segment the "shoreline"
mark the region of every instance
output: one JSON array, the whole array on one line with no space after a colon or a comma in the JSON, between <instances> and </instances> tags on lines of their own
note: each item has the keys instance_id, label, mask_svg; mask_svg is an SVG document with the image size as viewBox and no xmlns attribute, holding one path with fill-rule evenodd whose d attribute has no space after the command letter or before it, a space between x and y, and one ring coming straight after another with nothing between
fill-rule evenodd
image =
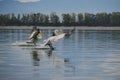
<instances>
[{"instance_id":1,"label":"shoreline","mask_svg":"<svg viewBox=\"0 0 120 80\"><path fill-rule=\"evenodd\" d=\"M113 25L113 27L109 27L99 26L95 27L83 26L75 26L76 29L81 30L120 30L120 29L119 25L118 27L114 27ZM33 26L0 26L0 30L6 29L4 30L9 29L32 29ZM46 26L41 27L43 26L36 26L40 29L73 29L74 26L67 27L61 26L56 27Z\"/></svg>"}]
</instances>

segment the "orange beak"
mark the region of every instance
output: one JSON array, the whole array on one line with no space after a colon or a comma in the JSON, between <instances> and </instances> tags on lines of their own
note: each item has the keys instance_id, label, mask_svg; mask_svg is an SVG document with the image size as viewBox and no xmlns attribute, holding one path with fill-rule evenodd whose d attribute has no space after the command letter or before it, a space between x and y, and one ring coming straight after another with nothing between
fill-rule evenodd
<instances>
[{"instance_id":1,"label":"orange beak","mask_svg":"<svg viewBox=\"0 0 120 80\"><path fill-rule=\"evenodd\" d=\"M39 32L39 34L46 35L47 37L47 34L43 32Z\"/></svg>"}]
</instances>

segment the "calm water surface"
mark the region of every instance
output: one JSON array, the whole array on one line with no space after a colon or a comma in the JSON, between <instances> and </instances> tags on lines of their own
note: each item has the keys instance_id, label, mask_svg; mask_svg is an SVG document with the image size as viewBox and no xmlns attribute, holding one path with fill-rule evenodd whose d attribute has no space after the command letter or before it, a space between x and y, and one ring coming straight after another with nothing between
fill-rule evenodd
<instances>
[{"instance_id":1,"label":"calm water surface","mask_svg":"<svg viewBox=\"0 0 120 80\"><path fill-rule=\"evenodd\" d=\"M30 30L0 30L0 80L51 80L120 80L120 31L82 31L76 30L74 35L73 35L69 38L60 41L54 45L56 49L54 51L46 50L38 50L28 49L16 46L11 46L11 44L17 41L26 41L28 37L30 34ZM52 30L42 30L48 34L49 35L43 38L45 39L51 35ZM69 32L66 29L65 32Z\"/></svg>"}]
</instances>

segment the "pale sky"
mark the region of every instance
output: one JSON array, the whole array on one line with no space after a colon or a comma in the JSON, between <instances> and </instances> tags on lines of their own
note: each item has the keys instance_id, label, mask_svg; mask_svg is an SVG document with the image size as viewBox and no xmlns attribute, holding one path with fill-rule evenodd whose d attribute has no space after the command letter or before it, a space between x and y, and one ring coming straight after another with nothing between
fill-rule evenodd
<instances>
[{"instance_id":1,"label":"pale sky","mask_svg":"<svg viewBox=\"0 0 120 80\"><path fill-rule=\"evenodd\" d=\"M36 13L38 12L46 14L50 14L52 12L56 12L57 14L68 13L86 13L84 12L92 13L105 12L109 13L114 12L120 12L120 0L0 0L0 13L4 14L5 13L18 13L16 14L21 13Z\"/></svg>"}]
</instances>

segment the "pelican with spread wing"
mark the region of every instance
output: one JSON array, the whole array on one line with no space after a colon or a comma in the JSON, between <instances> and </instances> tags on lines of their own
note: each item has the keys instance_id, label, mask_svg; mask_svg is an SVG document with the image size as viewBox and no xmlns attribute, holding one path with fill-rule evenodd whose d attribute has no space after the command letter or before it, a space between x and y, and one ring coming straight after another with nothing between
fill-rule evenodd
<instances>
[{"instance_id":1,"label":"pelican with spread wing","mask_svg":"<svg viewBox=\"0 0 120 80\"><path fill-rule=\"evenodd\" d=\"M67 38L65 37L69 37L75 32L75 28L74 28L68 33L60 32L59 30L55 30L53 33L53 36L48 38L47 40L44 40L44 42L43 46L47 46L46 45L50 46L50 48L54 49L52 45L53 44L62 39Z\"/></svg>"},{"instance_id":2,"label":"pelican with spread wing","mask_svg":"<svg viewBox=\"0 0 120 80\"><path fill-rule=\"evenodd\" d=\"M54 35L45 40L44 40L42 44L36 45L37 41L42 39L41 33L42 34L44 33L38 30L40 29L38 29L36 30L32 32L32 33L29 38L31 40L26 42L20 43L15 43L12 45L21 46L32 46L32 48L39 49L50 49L54 50L53 44L54 44L60 40L70 36L74 33L75 29L74 27L69 33L60 32L59 30L55 30L54 33ZM37 36L40 35L40 37Z\"/></svg>"},{"instance_id":3,"label":"pelican with spread wing","mask_svg":"<svg viewBox=\"0 0 120 80\"><path fill-rule=\"evenodd\" d=\"M68 37L72 35L75 31L75 26L69 33L65 33L60 31L61 30L55 29L54 31L52 35L52 36L56 36L61 34L65 34L65 37Z\"/></svg>"}]
</instances>

